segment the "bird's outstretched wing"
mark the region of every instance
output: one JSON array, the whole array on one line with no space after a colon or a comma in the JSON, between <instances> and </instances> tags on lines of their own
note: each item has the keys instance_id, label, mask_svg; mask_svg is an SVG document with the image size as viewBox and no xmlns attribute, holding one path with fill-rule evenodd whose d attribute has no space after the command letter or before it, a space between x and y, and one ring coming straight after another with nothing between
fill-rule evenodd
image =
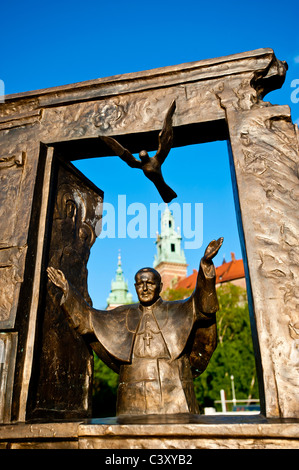
<instances>
[{"instance_id":1,"label":"bird's outstretched wing","mask_svg":"<svg viewBox=\"0 0 299 470\"><path fill-rule=\"evenodd\" d=\"M141 169L141 162L134 157L131 153L130 151L125 148L118 142L113 138L111 137L98 136L111 148L111 150L131 167L133 168L137 168Z\"/></svg>"},{"instance_id":2,"label":"bird's outstretched wing","mask_svg":"<svg viewBox=\"0 0 299 470\"><path fill-rule=\"evenodd\" d=\"M154 158L156 158L161 165L164 161L168 154L172 146L173 140L173 134L172 119L174 112L176 108L176 101L174 100L171 104L165 117L162 130L159 134L159 143L158 150Z\"/></svg>"}]
</instances>

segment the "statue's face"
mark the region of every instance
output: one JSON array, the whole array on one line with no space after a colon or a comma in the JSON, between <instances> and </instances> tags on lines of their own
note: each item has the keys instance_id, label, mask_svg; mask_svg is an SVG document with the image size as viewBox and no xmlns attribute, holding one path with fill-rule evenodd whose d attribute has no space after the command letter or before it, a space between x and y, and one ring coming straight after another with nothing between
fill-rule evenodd
<instances>
[{"instance_id":1,"label":"statue's face","mask_svg":"<svg viewBox=\"0 0 299 470\"><path fill-rule=\"evenodd\" d=\"M138 273L137 272L135 286L138 297L141 304L146 305L150 305L154 303L158 300L161 291L162 285L159 279L157 279L154 273L149 271L142 272Z\"/></svg>"}]
</instances>

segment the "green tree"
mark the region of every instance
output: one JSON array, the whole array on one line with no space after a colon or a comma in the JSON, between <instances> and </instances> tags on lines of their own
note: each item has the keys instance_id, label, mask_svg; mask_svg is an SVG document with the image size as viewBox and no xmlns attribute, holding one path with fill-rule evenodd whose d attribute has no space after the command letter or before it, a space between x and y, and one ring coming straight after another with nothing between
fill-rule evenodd
<instances>
[{"instance_id":1,"label":"green tree","mask_svg":"<svg viewBox=\"0 0 299 470\"><path fill-rule=\"evenodd\" d=\"M176 289L168 288L161 294L161 297L165 300L170 300L174 301L175 300L179 300L184 299L190 296L193 291L193 289L181 288Z\"/></svg>"},{"instance_id":2,"label":"green tree","mask_svg":"<svg viewBox=\"0 0 299 470\"><path fill-rule=\"evenodd\" d=\"M226 398L232 400L232 387L231 376L234 376L235 394L237 399L258 398L258 385L256 377L256 371L252 340L246 290L229 283L221 286L217 290L217 294L219 302L219 309L217 317L218 345L205 372L194 381L196 396L202 411L205 406L214 406L214 401L220 399L220 390L224 389L226 394Z\"/></svg>"},{"instance_id":3,"label":"green tree","mask_svg":"<svg viewBox=\"0 0 299 470\"><path fill-rule=\"evenodd\" d=\"M94 354L94 364L93 387L93 401L92 405L94 417L102 417L115 416L116 412L116 399L118 380L118 374L113 371L107 366Z\"/></svg>"}]
</instances>

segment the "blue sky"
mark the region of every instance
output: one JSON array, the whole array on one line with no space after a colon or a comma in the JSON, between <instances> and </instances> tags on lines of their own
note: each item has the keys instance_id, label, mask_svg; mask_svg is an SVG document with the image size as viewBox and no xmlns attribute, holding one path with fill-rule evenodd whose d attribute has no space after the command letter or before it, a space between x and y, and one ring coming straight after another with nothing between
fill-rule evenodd
<instances>
[{"instance_id":1,"label":"blue sky","mask_svg":"<svg viewBox=\"0 0 299 470\"><path fill-rule=\"evenodd\" d=\"M0 10L1 20L1 32L0 79L4 81L6 95L67 84L93 79L227 55L267 47L272 48L279 59L288 61L289 69L283 88L266 96L265 100L275 104L286 104L290 106L294 123L299 120L299 103L292 102L294 80L299 80L298 3L294 1L206 2L187 0L183 2L166 0L146 2L129 1L63 1L39 2L29 1L2 2ZM178 194L177 203L203 203L203 247L185 251L190 273L197 267L206 245L213 238L224 236L225 242L215 263L221 264L224 254L227 260L233 251L239 259L241 255L235 218L226 142L215 143L172 150L163 167L163 173L166 181ZM154 238L141 239L111 239L97 240L93 248L89 264L89 291L96 307L104 308L116 268L118 251L121 250L124 271L132 293L134 293L133 277L137 269L145 265L152 265L155 252ZM126 195L127 206L138 201L149 208L150 203L162 203L153 185L139 171L131 169L116 157L75 162L78 168L105 192L105 201L117 205L117 195Z\"/></svg>"}]
</instances>

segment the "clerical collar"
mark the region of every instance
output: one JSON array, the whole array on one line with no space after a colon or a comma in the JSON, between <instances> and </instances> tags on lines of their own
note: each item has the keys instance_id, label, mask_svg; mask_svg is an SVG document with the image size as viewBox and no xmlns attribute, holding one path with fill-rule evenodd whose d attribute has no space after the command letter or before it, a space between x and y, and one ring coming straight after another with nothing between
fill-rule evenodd
<instances>
[{"instance_id":1,"label":"clerical collar","mask_svg":"<svg viewBox=\"0 0 299 470\"><path fill-rule=\"evenodd\" d=\"M139 308L142 312L146 310L150 310L154 308L159 306L163 301L161 298L162 297L159 297L156 302L148 306L144 305L143 306L140 302L139 304Z\"/></svg>"}]
</instances>

